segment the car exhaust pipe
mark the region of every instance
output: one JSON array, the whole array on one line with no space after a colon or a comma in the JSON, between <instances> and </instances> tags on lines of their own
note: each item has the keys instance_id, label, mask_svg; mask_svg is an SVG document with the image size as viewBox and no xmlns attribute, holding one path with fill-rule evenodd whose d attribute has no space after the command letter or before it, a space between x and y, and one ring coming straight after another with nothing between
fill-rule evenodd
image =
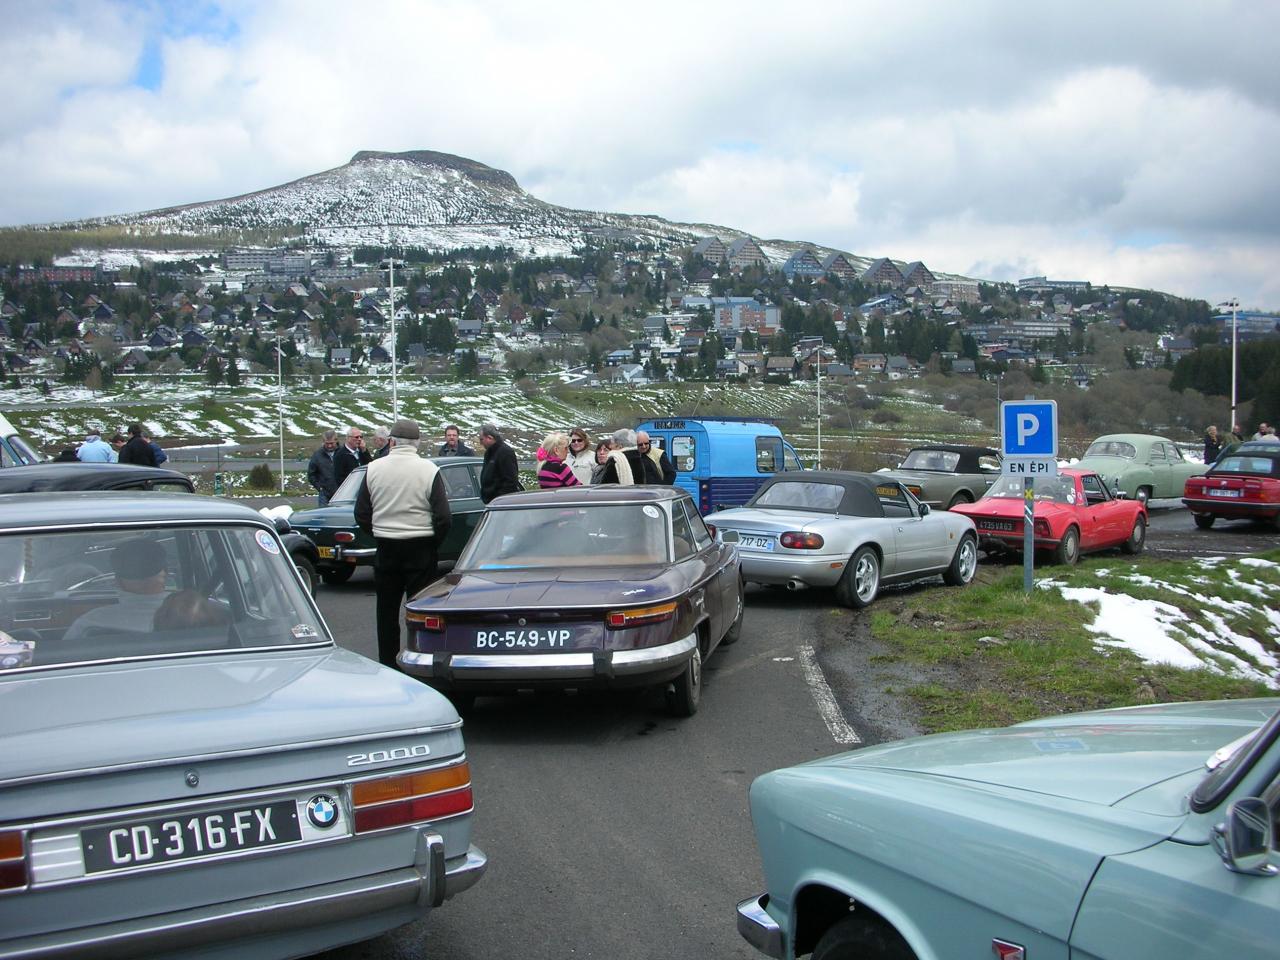
<instances>
[{"instance_id":1,"label":"car exhaust pipe","mask_svg":"<svg viewBox=\"0 0 1280 960\"><path fill-rule=\"evenodd\" d=\"M786 586L789 591L797 591L807 589L807 584L797 579L792 579L787 582Z\"/></svg>"}]
</instances>

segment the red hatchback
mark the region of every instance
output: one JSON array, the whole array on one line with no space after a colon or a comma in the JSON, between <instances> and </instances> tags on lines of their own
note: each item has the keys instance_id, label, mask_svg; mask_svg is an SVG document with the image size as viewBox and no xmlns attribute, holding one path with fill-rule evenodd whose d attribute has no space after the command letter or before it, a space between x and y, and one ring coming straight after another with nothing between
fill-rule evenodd
<instances>
[{"instance_id":1,"label":"red hatchback","mask_svg":"<svg viewBox=\"0 0 1280 960\"><path fill-rule=\"evenodd\" d=\"M1037 479L1035 483L1034 526L1034 549L1053 552L1056 562L1074 565L1080 554L1119 546L1125 553L1136 554L1144 548L1148 513L1141 502L1116 498L1098 474L1087 470L1061 469L1057 477ZM968 517L975 523L981 548L1021 550L1023 542L1024 491L1022 478L1006 476L997 480L977 503L952 506L952 511Z\"/></svg>"},{"instance_id":2,"label":"red hatchback","mask_svg":"<svg viewBox=\"0 0 1280 960\"><path fill-rule=\"evenodd\" d=\"M1185 484L1183 502L1192 512L1197 527L1208 530L1218 518L1258 520L1280 528L1280 444L1249 444L1241 446L1218 460L1206 475L1188 479Z\"/></svg>"}]
</instances>

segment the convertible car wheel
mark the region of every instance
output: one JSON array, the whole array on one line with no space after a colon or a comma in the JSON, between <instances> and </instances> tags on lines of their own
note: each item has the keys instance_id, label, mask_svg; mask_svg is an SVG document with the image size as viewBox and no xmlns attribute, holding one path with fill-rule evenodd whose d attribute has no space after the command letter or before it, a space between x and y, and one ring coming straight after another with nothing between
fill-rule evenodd
<instances>
[{"instance_id":1,"label":"convertible car wheel","mask_svg":"<svg viewBox=\"0 0 1280 960\"><path fill-rule=\"evenodd\" d=\"M327 567L321 571L320 575L324 582L329 585L339 585L345 583L352 577L355 568L355 564L342 564L344 565Z\"/></svg>"},{"instance_id":2,"label":"convertible car wheel","mask_svg":"<svg viewBox=\"0 0 1280 960\"><path fill-rule=\"evenodd\" d=\"M962 540L957 549L950 565L943 575L944 582L951 586L963 586L972 581L976 573L978 559L976 542L972 536L965 536Z\"/></svg>"},{"instance_id":3,"label":"convertible car wheel","mask_svg":"<svg viewBox=\"0 0 1280 960\"><path fill-rule=\"evenodd\" d=\"M1209 514L1195 514L1193 517L1196 527L1200 529L1211 529L1215 522L1216 516Z\"/></svg>"},{"instance_id":4,"label":"convertible car wheel","mask_svg":"<svg viewBox=\"0 0 1280 960\"><path fill-rule=\"evenodd\" d=\"M1139 515L1135 520L1134 526L1130 536L1124 543L1121 548L1123 553L1128 554L1136 554L1141 552L1145 544L1146 528L1146 521Z\"/></svg>"},{"instance_id":5,"label":"convertible car wheel","mask_svg":"<svg viewBox=\"0 0 1280 960\"><path fill-rule=\"evenodd\" d=\"M684 672L674 682L673 689L667 693L667 702L671 713L680 717L691 717L697 712L701 694L701 670L702 662L700 649L696 646Z\"/></svg>"},{"instance_id":6,"label":"convertible car wheel","mask_svg":"<svg viewBox=\"0 0 1280 960\"><path fill-rule=\"evenodd\" d=\"M314 596L318 580L316 568L309 558L299 555L292 556L292 558L306 586L307 590L310 595Z\"/></svg>"},{"instance_id":7,"label":"convertible car wheel","mask_svg":"<svg viewBox=\"0 0 1280 960\"><path fill-rule=\"evenodd\" d=\"M958 505L972 503L972 498L965 491L960 491L953 496L948 504L947 509L950 510Z\"/></svg>"},{"instance_id":8,"label":"convertible car wheel","mask_svg":"<svg viewBox=\"0 0 1280 960\"><path fill-rule=\"evenodd\" d=\"M915 960L915 954L897 932L887 924L862 916L853 915L846 917L828 929L820 939L812 954L813 960L862 960L873 957L879 960Z\"/></svg>"},{"instance_id":9,"label":"convertible car wheel","mask_svg":"<svg viewBox=\"0 0 1280 960\"><path fill-rule=\"evenodd\" d=\"M865 608L874 600L878 592L880 576L880 564L875 550L865 545L855 552L836 587L837 599L844 605L856 609Z\"/></svg>"},{"instance_id":10,"label":"convertible car wheel","mask_svg":"<svg viewBox=\"0 0 1280 960\"><path fill-rule=\"evenodd\" d=\"M1138 502L1145 505L1148 502L1152 495L1152 488L1147 486L1140 486L1136 492L1136 498Z\"/></svg>"},{"instance_id":11,"label":"convertible car wheel","mask_svg":"<svg viewBox=\"0 0 1280 960\"><path fill-rule=\"evenodd\" d=\"M1065 532L1054 553L1055 562L1062 565L1073 565L1079 560L1079 535L1077 530L1073 525Z\"/></svg>"}]
</instances>

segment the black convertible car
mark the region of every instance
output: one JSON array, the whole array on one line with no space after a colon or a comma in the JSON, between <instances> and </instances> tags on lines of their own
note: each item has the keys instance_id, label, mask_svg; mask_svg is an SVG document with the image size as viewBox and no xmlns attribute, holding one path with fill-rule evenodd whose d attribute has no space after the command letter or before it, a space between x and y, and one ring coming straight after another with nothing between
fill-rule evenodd
<instances>
[{"instance_id":1,"label":"black convertible car","mask_svg":"<svg viewBox=\"0 0 1280 960\"><path fill-rule=\"evenodd\" d=\"M194 483L190 477L176 470L118 463L89 463L51 462L0 471L0 495L19 493L136 490L147 490L172 493L194 493ZM287 519L275 518L273 522L309 592L313 595L318 581L317 568L319 558L316 546L310 538L291 529Z\"/></svg>"},{"instance_id":2,"label":"black convertible car","mask_svg":"<svg viewBox=\"0 0 1280 960\"><path fill-rule=\"evenodd\" d=\"M698 710L703 663L719 644L737 641L743 617L743 588L736 549L713 538L688 493L679 488L609 485L507 495L493 500L452 571L407 603L408 647L398 656L401 669L450 694L456 705L467 706L476 694L540 686L575 688L638 686L664 687L671 712L686 717Z\"/></svg>"}]
</instances>

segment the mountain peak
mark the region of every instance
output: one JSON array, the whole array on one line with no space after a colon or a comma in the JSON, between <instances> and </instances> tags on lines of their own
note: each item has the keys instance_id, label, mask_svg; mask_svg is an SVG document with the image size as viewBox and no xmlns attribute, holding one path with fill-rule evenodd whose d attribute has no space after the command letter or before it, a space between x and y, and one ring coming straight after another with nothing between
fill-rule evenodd
<instances>
[{"instance_id":1,"label":"mountain peak","mask_svg":"<svg viewBox=\"0 0 1280 960\"><path fill-rule=\"evenodd\" d=\"M357 152L348 164L353 165L366 161L398 160L459 171L473 181L513 190L521 189L513 176L505 171L499 170L470 159L436 151L418 150L394 152L362 150Z\"/></svg>"}]
</instances>

